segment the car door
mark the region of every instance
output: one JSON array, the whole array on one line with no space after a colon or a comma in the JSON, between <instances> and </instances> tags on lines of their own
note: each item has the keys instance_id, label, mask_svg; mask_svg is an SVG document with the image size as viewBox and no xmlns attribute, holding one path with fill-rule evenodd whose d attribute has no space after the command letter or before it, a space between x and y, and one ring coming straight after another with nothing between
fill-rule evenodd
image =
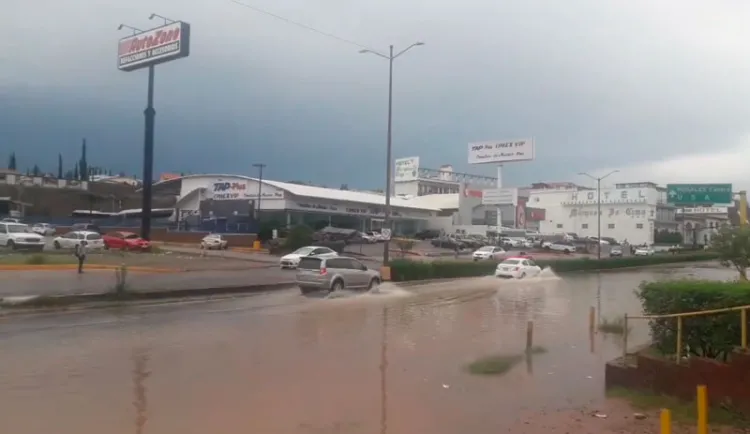
<instances>
[{"instance_id":1,"label":"car door","mask_svg":"<svg viewBox=\"0 0 750 434\"><path fill-rule=\"evenodd\" d=\"M541 268L532 260L526 260L529 269L529 273L527 274L536 275L540 274L541 270Z\"/></svg>"},{"instance_id":2,"label":"car door","mask_svg":"<svg viewBox=\"0 0 750 434\"><path fill-rule=\"evenodd\" d=\"M8 239L9 239L7 231L7 225L3 224L0 224L0 246L4 246L7 245Z\"/></svg>"},{"instance_id":3,"label":"car door","mask_svg":"<svg viewBox=\"0 0 750 434\"><path fill-rule=\"evenodd\" d=\"M367 267L362 263L354 259L349 258L345 258L349 270L348 272L351 276L352 285L354 285L358 288L364 288L368 287L370 282L368 273L366 273Z\"/></svg>"}]
</instances>

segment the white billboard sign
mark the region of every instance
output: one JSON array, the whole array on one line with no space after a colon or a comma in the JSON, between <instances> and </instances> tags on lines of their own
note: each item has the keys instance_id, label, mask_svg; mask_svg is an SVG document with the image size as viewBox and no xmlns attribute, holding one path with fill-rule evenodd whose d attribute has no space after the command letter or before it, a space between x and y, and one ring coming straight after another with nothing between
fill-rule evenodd
<instances>
[{"instance_id":1,"label":"white billboard sign","mask_svg":"<svg viewBox=\"0 0 750 434\"><path fill-rule=\"evenodd\" d=\"M728 214L729 210L728 207L698 207L694 208L690 208L678 209L676 212L679 214Z\"/></svg>"},{"instance_id":2,"label":"white billboard sign","mask_svg":"<svg viewBox=\"0 0 750 434\"><path fill-rule=\"evenodd\" d=\"M190 45L190 24L183 22L175 22L121 39L118 46L118 69L125 71L130 71L188 56Z\"/></svg>"},{"instance_id":3,"label":"white billboard sign","mask_svg":"<svg viewBox=\"0 0 750 434\"><path fill-rule=\"evenodd\" d=\"M499 189L492 189L482 190L482 205L511 205L516 206L518 201L518 192L516 188L503 188Z\"/></svg>"},{"instance_id":4,"label":"white billboard sign","mask_svg":"<svg viewBox=\"0 0 750 434\"><path fill-rule=\"evenodd\" d=\"M404 182L418 180L419 161L419 157L411 157L407 158L395 159L395 169L394 182Z\"/></svg>"},{"instance_id":5,"label":"white billboard sign","mask_svg":"<svg viewBox=\"0 0 750 434\"><path fill-rule=\"evenodd\" d=\"M535 159L535 145L532 137L527 139L505 140L496 141L476 142L468 144L468 164L499 163L522 161L530 161Z\"/></svg>"}]
</instances>

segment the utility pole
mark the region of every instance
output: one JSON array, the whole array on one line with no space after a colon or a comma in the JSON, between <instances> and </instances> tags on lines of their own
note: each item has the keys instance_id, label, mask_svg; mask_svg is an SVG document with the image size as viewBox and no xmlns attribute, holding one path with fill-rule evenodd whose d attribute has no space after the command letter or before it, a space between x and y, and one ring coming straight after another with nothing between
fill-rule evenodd
<instances>
[{"instance_id":1,"label":"utility pole","mask_svg":"<svg viewBox=\"0 0 750 434\"><path fill-rule=\"evenodd\" d=\"M597 240L598 244L597 249L597 259L600 260L601 258L601 247L602 243L601 236L601 181L606 178L615 173L619 172L619 170L614 170L601 177L595 177L587 173L579 173L579 175L587 176L597 182Z\"/></svg>"},{"instance_id":2,"label":"utility pole","mask_svg":"<svg viewBox=\"0 0 750 434\"><path fill-rule=\"evenodd\" d=\"M257 202L256 221L260 222L259 221L260 214L261 208L262 190L263 170L267 165L261 163L257 163L252 166L259 169L258 186Z\"/></svg>"}]
</instances>

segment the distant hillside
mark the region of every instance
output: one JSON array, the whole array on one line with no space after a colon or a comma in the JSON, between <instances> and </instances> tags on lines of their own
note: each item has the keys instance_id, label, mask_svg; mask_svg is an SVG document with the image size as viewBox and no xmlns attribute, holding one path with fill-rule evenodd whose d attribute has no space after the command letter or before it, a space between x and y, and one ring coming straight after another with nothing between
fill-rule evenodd
<instances>
[{"instance_id":1,"label":"distant hillside","mask_svg":"<svg viewBox=\"0 0 750 434\"><path fill-rule=\"evenodd\" d=\"M70 216L73 210L92 210L108 212L115 212L125 209L136 209L141 208L141 194L131 186L120 184L101 182L89 182L89 191L70 189L47 188L35 186L24 186L0 184L0 197L11 197L12 199L33 204L26 212L27 215L59 217ZM175 205L175 196L155 196L153 200L153 208L170 208Z\"/></svg>"}]
</instances>

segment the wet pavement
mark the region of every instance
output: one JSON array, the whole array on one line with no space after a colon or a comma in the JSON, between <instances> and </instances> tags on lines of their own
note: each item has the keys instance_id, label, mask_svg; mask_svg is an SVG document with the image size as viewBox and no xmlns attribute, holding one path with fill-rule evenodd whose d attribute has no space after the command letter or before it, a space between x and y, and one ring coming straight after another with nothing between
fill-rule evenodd
<instances>
[{"instance_id":1,"label":"wet pavement","mask_svg":"<svg viewBox=\"0 0 750 434\"><path fill-rule=\"evenodd\" d=\"M405 288L385 285L381 294L343 295L335 298L305 297L292 290L221 301L121 308L117 310L11 317L0 320L0 425L6 433L171 433L428 433L441 434L506 432L518 422L519 414L570 409L603 402L604 363L621 353L620 338L597 334L592 341L588 331L589 306L599 306L603 319L641 311L633 291L641 281L696 276L720 279L735 277L729 269L671 267L636 271L542 277L538 280L511 282L485 278ZM534 343L548 350L500 377L477 377L466 373L465 365L481 355L522 353L529 319L534 321ZM629 338L634 346L648 341L646 323L636 323ZM548 432L555 420L546 420L546 430L513 432Z\"/></svg>"}]
</instances>

